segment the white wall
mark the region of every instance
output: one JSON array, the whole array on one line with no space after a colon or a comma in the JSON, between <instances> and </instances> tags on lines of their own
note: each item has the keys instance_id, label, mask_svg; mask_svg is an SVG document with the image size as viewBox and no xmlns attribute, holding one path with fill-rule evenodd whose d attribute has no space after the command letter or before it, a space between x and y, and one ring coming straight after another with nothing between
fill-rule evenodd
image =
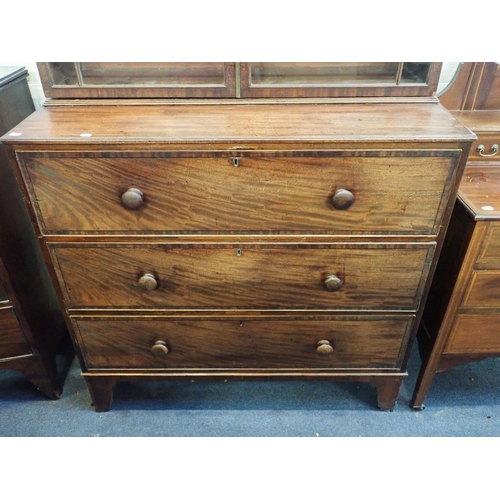
<instances>
[{"instance_id":1,"label":"white wall","mask_svg":"<svg viewBox=\"0 0 500 500\"><path fill-rule=\"evenodd\" d=\"M460 63L456 62L443 62L443 64L441 72L437 90L437 94L443 91L449 84L452 81Z\"/></svg>"}]
</instances>

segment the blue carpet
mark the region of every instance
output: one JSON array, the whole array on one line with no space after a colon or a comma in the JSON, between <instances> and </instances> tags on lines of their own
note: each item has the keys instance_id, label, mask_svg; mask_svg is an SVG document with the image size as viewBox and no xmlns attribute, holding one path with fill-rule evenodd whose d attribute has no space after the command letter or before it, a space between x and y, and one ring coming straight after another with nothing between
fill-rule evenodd
<instances>
[{"instance_id":1,"label":"blue carpet","mask_svg":"<svg viewBox=\"0 0 500 500\"><path fill-rule=\"evenodd\" d=\"M368 437L469 436L483 437L500 436L500 359L495 358L456 367L436 376L425 401L426 409L418 412L409 406L420 362L415 348L409 366L409 376L404 381L394 413L376 409L376 391L369 384L299 381L247 382L129 382L118 384L115 389L113 406L108 413L95 413L91 404L90 396L76 360L72 363L64 383L63 394L58 401L46 400L23 376L8 370L0 370L0 436L9 437L89 437L96 436L235 437L239 436L260 437L345 437L364 436Z\"/></svg>"}]
</instances>

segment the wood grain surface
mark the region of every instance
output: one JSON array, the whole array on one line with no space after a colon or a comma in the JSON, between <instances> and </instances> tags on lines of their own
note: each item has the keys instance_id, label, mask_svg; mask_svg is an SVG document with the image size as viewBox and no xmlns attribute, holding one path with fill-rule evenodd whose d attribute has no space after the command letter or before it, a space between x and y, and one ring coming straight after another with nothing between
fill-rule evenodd
<instances>
[{"instance_id":1,"label":"wood grain surface","mask_svg":"<svg viewBox=\"0 0 500 500\"><path fill-rule=\"evenodd\" d=\"M301 141L330 142L348 141L353 145L367 141L405 142L411 144L420 141L443 142L475 139L475 135L451 115L447 110L437 103L394 104L388 103L376 104L356 103L352 104L251 104L245 105L231 104L217 105L203 104L192 106L169 105L153 106L70 106L39 109L0 140L8 144L14 142L19 145L48 143L99 144L115 143L130 144L144 143L151 150L151 143L157 141L165 144L196 143L212 149L219 143L229 143L236 149L251 143L290 142L296 147Z\"/></svg>"},{"instance_id":2,"label":"wood grain surface","mask_svg":"<svg viewBox=\"0 0 500 500\"><path fill-rule=\"evenodd\" d=\"M319 157L306 153L295 156L263 156L251 154L238 158L238 168L230 155L202 157L171 157L157 158L151 155L121 157L120 153L105 155L80 154L22 155L33 189L33 194L46 234L103 233L109 232L206 233L236 232L241 233L371 233L431 234L436 232L455 168L460 152L435 150L413 151L375 151L333 151ZM122 206L121 196L130 188L141 190L145 202L138 210L131 210ZM332 204L333 194L340 189L348 189L355 197L354 205L345 210L335 209Z\"/></svg>"},{"instance_id":3,"label":"wood grain surface","mask_svg":"<svg viewBox=\"0 0 500 500\"><path fill-rule=\"evenodd\" d=\"M459 121L479 135L486 133L498 133L500 129L500 109L490 109L488 110L473 110L451 111L451 114L459 120Z\"/></svg>"},{"instance_id":4,"label":"wood grain surface","mask_svg":"<svg viewBox=\"0 0 500 500\"><path fill-rule=\"evenodd\" d=\"M474 271L471 276L470 281L463 300L462 307L489 308L500 308L500 270L485 270L483 271Z\"/></svg>"},{"instance_id":5,"label":"wood grain surface","mask_svg":"<svg viewBox=\"0 0 500 500\"><path fill-rule=\"evenodd\" d=\"M475 264L474 265L475 269L491 269L496 270L500 269L500 221L489 220L491 221L479 221L478 224L480 224L483 229L484 235Z\"/></svg>"},{"instance_id":6,"label":"wood grain surface","mask_svg":"<svg viewBox=\"0 0 500 500\"><path fill-rule=\"evenodd\" d=\"M459 191L459 198L469 209L473 214L476 219L489 219L494 220L500 218L500 168L496 165L492 165L485 162L482 165L475 162L467 165L462 178ZM500 249L500 239L498 243Z\"/></svg>"},{"instance_id":7,"label":"wood grain surface","mask_svg":"<svg viewBox=\"0 0 500 500\"><path fill-rule=\"evenodd\" d=\"M198 102L191 105L157 104L53 106L38 111L3 138L17 166L47 262L72 327L72 335L97 412L110 409L114 384L135 375L154 380L156 376L205 378L211 374L298 377L324 376L370 382L377 386L379 407L389 411L394 407L424 302L451 211L468 150L476 136L436 102L310 104L218 101L212 104ZM343 210L331 202L340 189ZM334 282L336 291L326 291L324 281Z\"/></svg>"},{"instance_id":8,"label":"wood grain surface","mask_svg":"<svg viewBox=\"0 0 500 500\"><path fill-rule=\"evenodd\" d=\"M416 310L435 245L345 245L240 245L173 246L167 245L53 246L54 261L59 264L69 308L91 307L96 308L122 307L143 308L152 307L172 309L233 309L377 309ZM159 286L150 292L140 288L138 281L146 273L153 274ZM341 290L329 292L323 283L329 275L336 275L343 283Z\"/></svg>"},{"instance_id":9,"label":"wood grain surface","mask_svg":"<svg viewBox=\"0 0 500 500\"><path fill-rule=\"evenodd\" d=\"M118 320L75 320L84 351L88 368L156 368L175 369L302 368L398 368L401 349L412 321L411 316L369 318L360 317L312 319L303 318L285 319L260 319L252 318L212 320L208 319L190 320L142 320L138 319ZM329 356L318 354L317 349L320 340L328 340L335 351ZM157 341L164 341L169 351L166 355L154 355L151 349Z\"/></svg>"},{"instance_id":10,"label":"wood grain surface","mask_svg":"<svg viewBox=\"0 0 500 500\"><path fill-rule=\"evenodd\" d=\"M470 354L481 353L500 354L500 331L498 327L498 312L491 314L486 313L472 314L461 314L457 315L456 322L453 327L443 353L449 353Z\"/></svg>"}]
</instances>

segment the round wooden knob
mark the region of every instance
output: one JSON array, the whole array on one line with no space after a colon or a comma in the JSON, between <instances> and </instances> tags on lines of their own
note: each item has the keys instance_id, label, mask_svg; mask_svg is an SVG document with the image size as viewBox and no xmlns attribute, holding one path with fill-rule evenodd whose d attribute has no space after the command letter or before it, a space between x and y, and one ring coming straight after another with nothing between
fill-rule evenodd
<instances>
[{"instance_id":1,"label":"round wooden knob","mask_svg":"<svg viewBox=\"0 0 500 500\"><path fill-rule=\"evenodd\" d=\"M163 341L157 341L151 348L152 353L156 355L165 355L169 353L169 350L166 343Z\"/></svg>"},{"instance_id":2,"label":"round wooden knob","mask_svg":"<svg viewBox=\"0 0 500 500\"><path fill-rule=\"evenodd\" d=\"M134 188L130 188L124 193L121 198L123 206L128 209L133 210L137 210L142 206L143 202L143 193L138 189Z\"/></svg>"},{"instance_id":3,"label":"round wooden knob","mask_svg":"<svg viewBox=\"0 0 500 500\"><path fill-rule=\"evenodd\" d=\"M342 288L343 284L342 280L335 275L330 275L325 279L324 284L325 288L330 292L338 291Z\"/></svg>"},{"instance_id":4,"label":"round wooden knob","mask_svg":"<svg viewBox=\"0 0 500 500\"><path fill-rule=\"evenodd\" d=\"M355 199L353 193L348 190L344 189L337 189L332 198L332 204L336 209L341 210L347 209L354 203Z\"/></svg>"},{"instance_id":5,"label":"round wooden knob","mask_svg":"<svg viewBox=\"0 0 500 500\"><path fill-rule=\"evenodd\" d=\"M138 281L138 285L143 289L147 291L151 291L156 289L158 285L158 284L153 274L145 273Z\"/></svg>"},{"instance_id":6,"label":"round wooden knob","mask_svg":"<svg viewBox=\"0 0 500 500\"><path fill-rule=\"evenodd\" d=\"M318 342L317 353L321 355L331 355L334 351L333 347L331 346L329 341L325 340L322 340Z\"/></svg>"}]
</instances>

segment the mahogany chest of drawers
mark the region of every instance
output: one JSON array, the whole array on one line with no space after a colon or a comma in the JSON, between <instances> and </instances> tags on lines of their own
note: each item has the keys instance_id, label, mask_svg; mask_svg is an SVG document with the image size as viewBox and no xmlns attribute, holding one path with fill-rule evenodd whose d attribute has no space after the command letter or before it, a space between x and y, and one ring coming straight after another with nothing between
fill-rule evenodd
<instances>
[{"instance_id":1,"label":"mahogany chest of drawers","mask_svg":"<svg viewBox=\"0 0 500 500\"><path fill-rule=\"evenodd\" d=\"M436 102L415 103L266 104L120 105L80 105L43 108L2 140L8 145L19 182L30 202L34 225L57 289L96 411L110 409L114 385L122 380L284 378L355 380L372 383L377 389L379 408L393 409L406 369L406 365L473 135Z\"/></svg>"},{"instance_id":2,"label":"mahogany chest of drawers","mask_svg":"<svg viewBox=\"0 0 500 500\"><path fill-rule=\"evenodd\" d=\"M423 362L413 397L413 407L421 409L435 374L464 363L500 356L500 332L497 321L500 317L500 159L498 155L500 140L500 111L462 111L453 113L479 136L473 145L460 187L457 200L419 332L419 344Z\"/></svg>"}]
</instances>

